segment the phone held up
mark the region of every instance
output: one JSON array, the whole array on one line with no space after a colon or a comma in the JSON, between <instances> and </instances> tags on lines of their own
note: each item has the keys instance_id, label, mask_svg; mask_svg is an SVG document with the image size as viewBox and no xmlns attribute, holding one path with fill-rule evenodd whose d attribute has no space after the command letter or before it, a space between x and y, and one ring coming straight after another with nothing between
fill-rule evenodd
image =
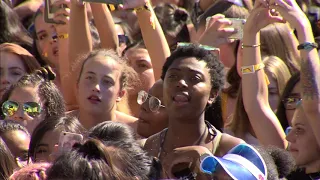
<instances>
[{"instance_id":1,"label":"phone held up","mask_svg":"<svg viewBox=\"0 0 320 180\"><path fill-rule=\"evenodd\" d=\"M229 26L224 27L227 28L233 28L237 30L238 31L234 34L228 37L230 39L235 39L239 40L243 39L243 31L244 25L246 22L246 20L245 19L233 18L225 18L231 21L233 23ZM209 22L212 17L208 17L207 19L206 17L206 28L209 24Z\"/></svg>"},{"instance_id":2,"label":"phone held up","mask_svg":"<svg viewBox=\"0 0 320 180\"><path fill-rule=\"evenodd\" d=\"M64 5L64 4L59 7L55 6L54 3L58 0L45 0L44 18L44 21L47 23L62 24L61 22L56 22L54 19L54 13L61 8L67 8L67 5Z\"/></svg>"},{"instance_id":3,"label":"phone held up","mask_svg":"<svg viewBox=\"0 0 320 180\"><path fill-rule=\"evenodd\" d=\"M59 144L59 151L60 153L65 152L71 151L72 148L75 143L81 143L83 139L83 136L81 134L66 132L64 132L64 131L60 133Z\"/></svg>"}]
</instances>

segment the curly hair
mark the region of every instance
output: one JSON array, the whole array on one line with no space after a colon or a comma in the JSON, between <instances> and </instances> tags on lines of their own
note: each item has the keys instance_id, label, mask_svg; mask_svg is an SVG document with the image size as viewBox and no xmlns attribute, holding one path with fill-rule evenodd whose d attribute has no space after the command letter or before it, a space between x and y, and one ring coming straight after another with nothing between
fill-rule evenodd
<instances>
[{"instance_id":1,"label":"curly hair","mask_svg":"<svg viewBox=\"0 0 320 180\"><path fill-rule=\"evenodd\" d=\"M2 104L9 99L13 91L17 88L27 87L31 87L36 88L44 109L45 115L44 119L46 119L50 117L51 116L57 116L59 117L65 114L65 106L63 98L59 90L52 81L55 77L55 75L49 67L45 67L47 68L42 68L31 74L28 74L24 76L15 84L10 87L3 96L1 104ZM0 110L0 114L4 115L3 114L2 110Z\"/></svg>"},{"instance_id":2,"label":"curly hair","mask_svg":"<svg viewBox=\"0 0 320 180\"><path fill-rule=\"evenodd\" d=\"M164 80L167 71L174 61L183 58L193 57L197 59L198 61L202 61L206 62L206 67L208 68L210 76L211 76L211 83L212 89L214 92L218 92L223 88L224 82L224 67L217 56L213 54L209 51L202 48L199 45L195 44L189 44L191 45L180 47L179 47L172 53L170 57L168 57L163 67L162 72L161 79Z\"/></svg>"},{"instance_id":3,"label":"curly hair","mask_svg":"<svg viewBox=\"0 0 320 180\"><path fill-rule=\"evenodd\" d=\"M28 135L29 137L30 135L28 131L24 126L20 124L15 121L11 120L0 120L0 136L5 133L11 131L21 131Z\"/></svg>"}]
</instances>

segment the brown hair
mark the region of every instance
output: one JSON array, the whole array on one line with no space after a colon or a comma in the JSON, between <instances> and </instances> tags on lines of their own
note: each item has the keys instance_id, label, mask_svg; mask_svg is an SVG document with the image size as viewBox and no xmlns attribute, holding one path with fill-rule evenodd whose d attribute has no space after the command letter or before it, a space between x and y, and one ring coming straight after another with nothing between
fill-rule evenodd
<instances>
[{"instance_id":1,"label":"brown hair","mask_svg":"<svg viewBox=\"0 0 320 180\"><path fill-rule=\"evenodd\" d=\"M238 92L238 96L235 107L234 115L232 121L228 124L228 128L235 134L233 135L240 138L244 138L246 132L250 132L250 128L251 126L249 118L243 104L242 87L241 82L240 85ZM269 57L264 58L263 62L265 63L265 71L266 71L270 72L275 79L276 79L278 87L279 97L282 93L288 80L290 79L291 75L287 67L284 63L280 58L273 56L271 56Z\"/></svg>"},{"instance_id":2,"label":"brown hair","mask_svg":"<svg viewBox=\"0 0 320 180\"><path fill-rule=\"evenodd\" d=\"M283 60L286 65L287 65L289 69L291 74L293 74L299 71L300 67L299 58L299 54L296 48L298 44L297 40L294 34L292 29L286 24L274 23L276 24L271 24L262 29L261 30L261 53L262 57L267 56L276 56Z\"/></svg>"},{"instance_id":3,"label":"brown hair","mask_svg":"<svg viewBox=\"0 0 320 180\"><path fill-rule=\"evenodd\" d=\"M27 73L30 74L34 72L36 70L40 68L40 64L38 62L33 56L33 55L28 52L27 50L16 44L10 43L2 43L4 44L0 44L0 52L2 52L11 53L16 55L19 56L25 68Z\"/></svg>"}]
</instances>

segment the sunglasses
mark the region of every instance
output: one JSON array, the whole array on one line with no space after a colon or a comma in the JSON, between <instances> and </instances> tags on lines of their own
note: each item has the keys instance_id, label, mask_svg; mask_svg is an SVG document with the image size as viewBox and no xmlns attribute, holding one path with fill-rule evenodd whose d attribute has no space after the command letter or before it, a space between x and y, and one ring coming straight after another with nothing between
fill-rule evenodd
<instances>
[{"instance_id":1,"label":"sunglasses","mask_svg":"<svg viewBox=\"0 0 320 180\"><path fill-rule=\"evenodd\" d=\"M123 43L127 45L127 43L128 45L130 41L129 40L128 36L124 35L118 35L119 44L123 44Z\"/></svg>"},{"instance_id":2,"label":"sunglasses","mask_svg":"<svg viewBox=\"0 0 320 180\"><path fill-rule=\"evenodd\" d=\"M148 94L148 93L144 91L140 91L138 94L137 102L140 106L141 105L147 101L148 99L149 101L149 108L152 112L156 112L161 108L159 107L165 108L165 106L161 104L161 101L157 98Z\"/></svg>"},{"instance_id":3,"label":"sunglasses","mask_svg":"<svg viewBox=\"0 0 320 180\"><path fill-rule=\"evenodd\" d=\"M41 107L39 103L33 102L25 102L22 107L24 112L26 112L30 117L34 117L38 116L41 112ZM3 102L1 109L2 107L2 111L5 116L12 116L17 112L20 107L19 103L14 101L8 101L10 100Z\"/></svg>"},{"instance_id":4,"label":"sunglasses","mask_svg":"<svg viewBox=\"0 0 320 180\"><path fill-rule=\"evenodd\" d=\"M299 104L300 104L302 100L301 98L293 97L289 97L282 100L282 101L286 110L292 110L296 109Z\"/></svg>"}]
</instances>

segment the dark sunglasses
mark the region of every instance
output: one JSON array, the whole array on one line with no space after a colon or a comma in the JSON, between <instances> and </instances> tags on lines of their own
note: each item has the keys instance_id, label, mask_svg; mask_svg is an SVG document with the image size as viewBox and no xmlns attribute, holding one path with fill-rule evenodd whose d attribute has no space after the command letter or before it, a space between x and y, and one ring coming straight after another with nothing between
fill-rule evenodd
<instances>
[{"instance_id":1,"label":"dark sunglasses","mask_svg":"<svg viewBox=\"0 0 320 180\"><path fill-rule=\"evenodd\" d=\"M128 37L129 36L123 35L118 35L119 44L123 44L123 43L127 45L128 43L129 45L130 41Z\"/></svg>"},{"instance_id":2,"label":"dark sunglasses","mask_svg":"<svg viewBox=\"0 0 320 180\"><path fill-rule=\"evenodd\" d=\"M147 101L148 100L149 100L148 105L149 105L149 109L153 112L157 112L160 108L160 107L164 108L165 106L161 104L161 101L157 98L148 94L148 93L144 91L140 91L138 94L137 102L140 106L141 105Z\"/></svg>"},{"instance_id":3,"label":"dark sunglasses","mask_svg":"<svg viewBox=\"0 0 320 180\"><path fill-rule=\"evenodd\" d=\"M4 115L9 117L12 116L19 110L20 106L18 102L8 100L3 103L1 108ZM39 103L35 102L25 102L22 107L24 112L26 112L30 117L34 117L38 116L41 112L41 107Z\"/></svg>"}]
</instances>

